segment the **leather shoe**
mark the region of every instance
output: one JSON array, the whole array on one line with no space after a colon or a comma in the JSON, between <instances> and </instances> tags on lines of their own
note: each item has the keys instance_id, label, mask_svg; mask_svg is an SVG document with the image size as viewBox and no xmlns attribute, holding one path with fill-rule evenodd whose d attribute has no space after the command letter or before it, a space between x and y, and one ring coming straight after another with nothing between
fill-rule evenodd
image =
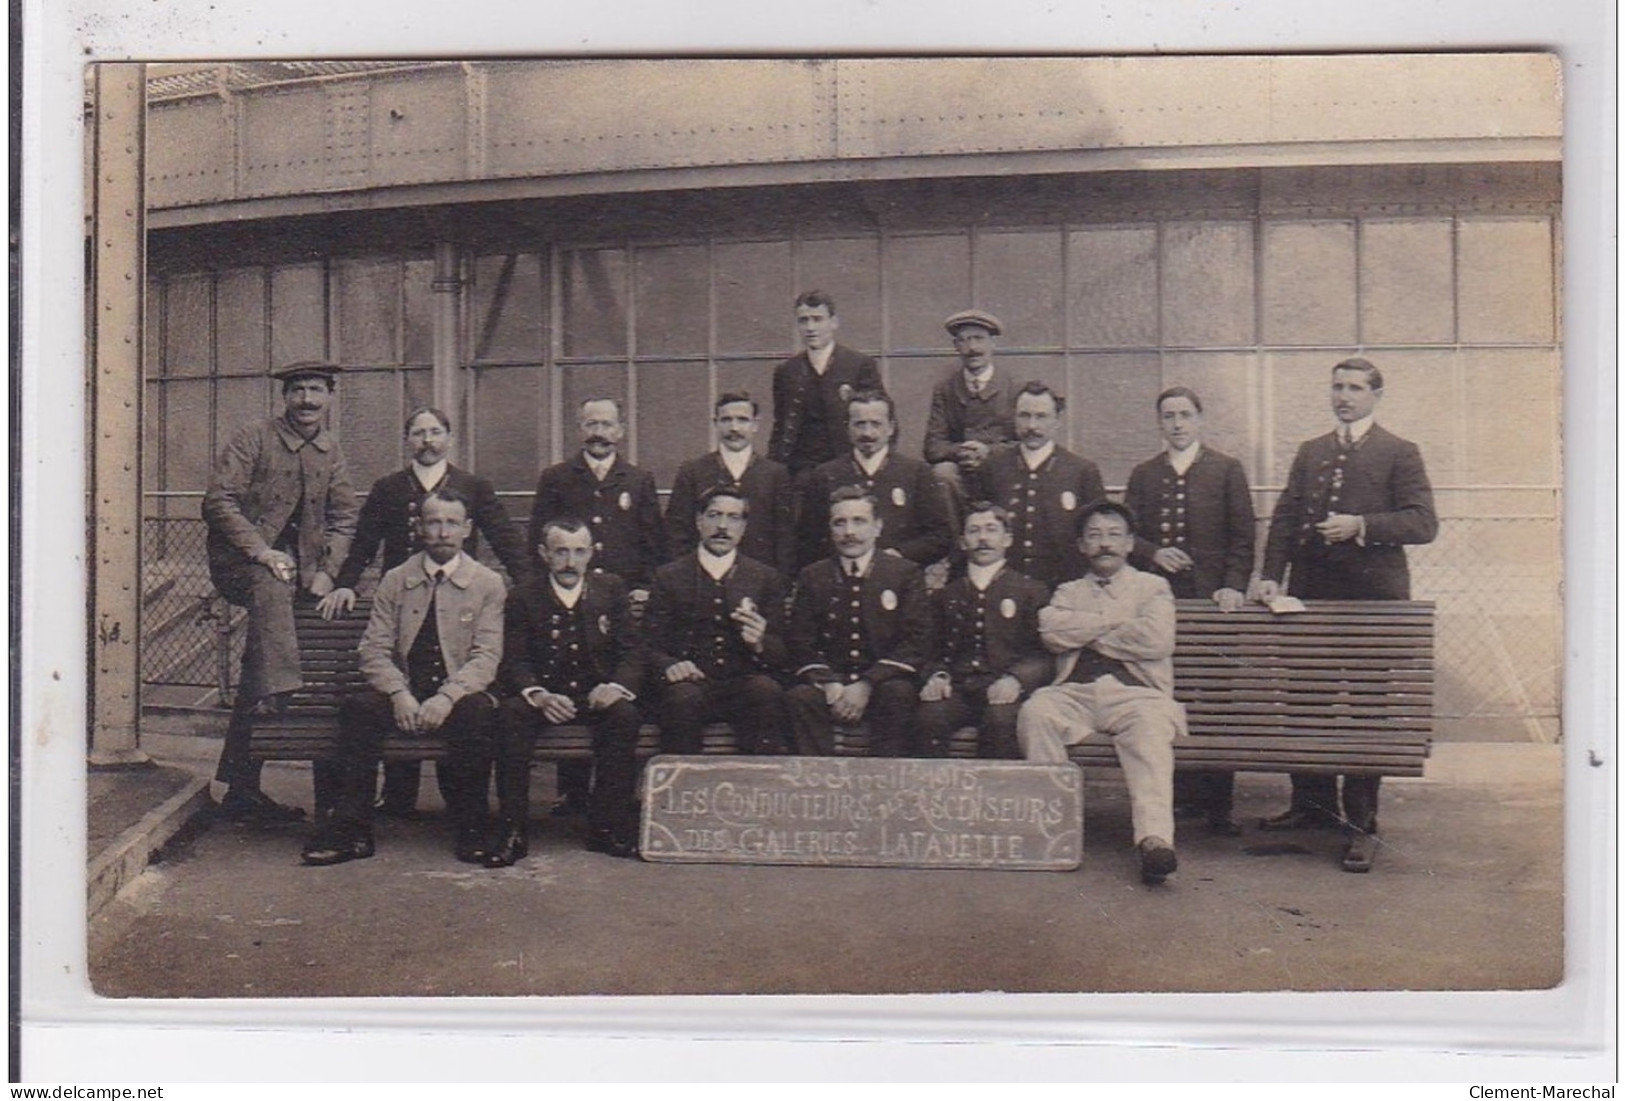
<instances>
[{"instance_id":1,"label":"leather shoe","mask_svg":"<svg viewBox=\"0 0 1625 1101\"><path fill-rule=\"evenodd\" d=\"M491 852L491 845L485 830L482 826L466 825L459 828L454 849L455 858L462 862L474 864L484 864Z\"/></svg>"},{"instance_id":2,"label":"leather shoe","mask_svg":"<svg viewBox=\"0 0 1625 1101\"><path fill-rule=\"evenodd\" d=\"M1372 868L1379 843L1378 835L1370 832L1354 832L1351 837L1341 861L1344 872L1363 873L1369 872Z\"/></svg>"},{"instance_id":3,"label":"leather shoe","mask_svg":"<svg viewBox=\"0 0 1625 1101\"><path fill-rule=\"evenodd\" d=\"M638 859L640 855L636 841L602 834L589 836L584 845L588 851L605 854L614 857L628 859Z\"/></svg>"},{"instance_id":4,"label":"leather shoe","mask_svg":"<svg viewBox=\"0 0 1625 1101\"><path fill-rule=\"evenodd\" d=\"M370 831L362 827L338 824L317 833L305 845L302 850L303 863L310 866L330 866L358 859L370 858L375 852L374 840Z\"/></svg>"},{"instance_id":5,"label":"leather shoe","mask_svg":"<svg viewBox=\"0 0 1625 1101\"><path fill-rule=\"evenodd\" d=\"M1163 883L1167 876L1177 870L1178 863L1176 853L1170 844L1161 838L1152 836L1142 840L1139 847L1141 877L1143 882L1149 885L1157 885Z\"/></svg>"},{"instance_id":6,"label":"leather shoe","mask_svg":"<svg viewBox=\"0 0 1625 1101\"><path fill-rule=\"evenodd\" d=\"M1338 827L1339 823L1335 817L1323 811L1298 807L1291 807L1286 811L1274 816L1260 819L1259 828L1266 831L1284 831L1310 829L1330 829Z\"/></svg>"},{"instance_id":7,"label":"leather shoe","mask_svg":"<svg viewBox=\"0 0 1625 1101\"><path fill-rule=\"evenodd\" d=\"M499 868L511 866L528 856L528 839L524 831L510 827L503 832L499 840L486 854L483 860L484 866L488 868Z\"/></svg>"},{"instance_id":8,"label":"leather shoe","mask_svg":"<svg viewBox=\"0 0 1625 1101\"><path fill-rule=\"evenodd\" d=\"M218 817L230 821L267 825L294 822L304 819L305 811L301 808L279 804L259 789L248 789L233 787L226 792L217 809Z\"/></svg>"}]
</instances>

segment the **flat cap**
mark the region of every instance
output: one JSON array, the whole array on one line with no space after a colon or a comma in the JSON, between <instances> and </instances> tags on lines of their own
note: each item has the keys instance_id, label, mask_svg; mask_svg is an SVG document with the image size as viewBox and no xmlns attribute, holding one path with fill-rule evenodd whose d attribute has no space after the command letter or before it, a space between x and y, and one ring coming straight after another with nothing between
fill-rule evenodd
<instances>
[{"instance_id":1,"label":"flat cap","mask_svg":"<svg viewBox=\"0 0 1625 1101\"><path fill-rule=\"evenodd\" d=\"M300 361L276 368L271 371L271 377L281 382L287 382L297 378L310 377L321 377L331 384L341 369L338 365L322 361Z\"/></svg>"},{"instance_id":2,"label":"flat cap","mask_svg":"<svg viewBox=\"0 0 1625 1101\"><path fill-rule=\"evenodd\" d=\"M986 329L994 336L1002 334L1002 326L997 317L985 311L973 309L958 312L948 317L943 324L950 335L955 334L959 328L968 325L976 325Z\"/></svg>"}]
</instances>

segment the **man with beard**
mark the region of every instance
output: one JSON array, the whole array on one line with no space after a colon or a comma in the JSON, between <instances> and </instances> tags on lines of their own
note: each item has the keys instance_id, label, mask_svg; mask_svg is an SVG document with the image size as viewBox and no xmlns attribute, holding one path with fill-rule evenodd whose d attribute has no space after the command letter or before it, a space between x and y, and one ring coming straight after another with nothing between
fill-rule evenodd
<instances>
[{"instance_id":1,"label":"man with beard","mask_svg":"<svg viewBox=\"0 0 1625 1101\"><path fill-rule=\"evenodd\" d=\"M846 403L854 392L884 389L874 359L834 342L839 325L833 297L815 289L797 297L795 304L796 325L805 350L778 365L773 377L774 421L768 456L785 465L795 478L838 456L846 447Z\"/></svg>"},{"instance_id":2,"label":"man with beard","mask_svg":"<svg viewBox=\"0 0 1625 1101\"><path fill-rule=\"evenodd\" d=\"M845 486L835 491L827 509L835 555L805 567L799 574L792 606L791 661L801 682L786 694L798 754L828 756L836 752L834 726L867 723L871 756L924 756L928 753L914 720L917 702L917 677L932 652L931 610L920 567L904 558L876 551L883 527L875 499L860 486Z\"/></svg>"},{"instance_id":3,"label":"man with beard","mask_svg":"<svg viewBox=\"0 0 1625 1101\"><path fill-rule=\"evenodd\" d=\"M1007 567L1005 557L1011 542L1008 513L997 505L973 502L964 522L961 544L967 558L966 576L953 580L935 594L938 660L932 663L920 696L918 722L932 755L945 756L953 731L973 722L978 726L978 757L1011 758L1020 756L1016 735L1017 716L1021 698L1048 681L1054 665L1038 636L1038 613L1049 599L1049 588Z\"/></svg>"},{"instance_id":4,"label":"man with beard","mask_svg":"<svg viewBox=\"0 0 1625 1101\"><path fill-rule=\"evenodd\" d=\"M837 488L855 484L876 501L880 551L905 558L924 568L946 556L954 543L946 493L925 462L895 453L893 446L898 426L893 398L881 391L861 391L853 394L846 407L850 446L847 454L822 465L808 475L802 488L800 514L800 562L808 565L827 554L831 520L830 497Z\"/></svg>"},{"instance_id":5,"label":"man with beard","mask_svg":"<svg viewBox=\"0 0 1625 1101\"><path fill-rule=\"evenodd\" d=\"M1097 465L1056 444L1066 400L1045 383L1031 381L1019 389L1014 403L1018 448L993 453L978 469L982 497L1005 508L1011 516L1012 545L1008 558L1012 568L1053 588L1080 575L1086 567L1077 543L1077 518L1082 507L1105 497L1105 488Z\"/></svg>"},{"instance_id":6,"label":"man with beard","mask_svg":"<svg viewBox=\"0 0 1625 1101\"><path fill-rule=\"evenodd\" d=\"M281 384L285 409L282 415L243 426L222 451L203 500L202 513L208 529L207 553L210 578L226 601L247 608L246 642L238 687L215 778L228 786L218 810L224 818L268 824L298 820L304 810L277 804L260 789L261 764L249 758L252 716L284 710L288 696L303 685L294 620L294 601L327 597L355 531L358 507L343 452L324 424L339 367L326 363L302 361L271 373Z\"/></svg>"},{"instance_id":7,"label":"man with beard","mask_svg":"<svg viewBox=\"0 0 1625 1101\"><path fill-rule=\"evenodd\" d=\"M1058 657L1054 683L1036 691L1019 712L1017 735L1025 758L1041 763L1065 763L1068 748L1097 731L1111 735L1130 798L1134 837L1143 882L1158 885L1177 868L1172 807L1173 739L1187 730L1184 709L1172 696L1176 623L1174 599L1166 581L1127 564L1134 545L1134 517L1124 506L1102 499L1081 512L1079 548L1088 565L1085 576L1060 586L1038 617L1043 644Z\"/></svg>"},{"instance_id":8,"label":"man with beard","mask_svg":"<svg viewBox=\"0 0 1625 1101\"><path fill-rule=\"evenodd\" d=\"M1294 459L1286 487L1272 515L1261 576L1254 594L1267 603L1281 593L1281 581L1290 565L1289 593L1299 598L1329 600L1410 600L1410 579L1404 546L1431 543L1439 530L1431 485L1418 447L1375 424L1375 412L1384 392L1380 369L1362 357L1339 362L1331 371L1330 400L1336 422L1334 431L1302 443ZM1342 860L1344 871L1362 873L1371 870L1378 846L1377 809L1380 776L1343 776L1339 814L1338 776L1293 773L1291 802L1287 811L1262 821L1261 828L1272 830L1345 827L1350 837Z\"/></svg>"},{"instance_id":9,"label":"man with beard","mask_svg":"<svg viewBox=\"0 0 1625 1101\"><path fill-rule=\"evenodd\" d=\"M448 462L453 443L451 419L437 408L425 406L414 410L405 420L405 438L413 459L408 466L376 480L362 506L356 536L336 578L336 587L317 604L323 619L332 619L353 609L360 577L382 546L382 570L387 573L423 548L418 520L423 502L435 489L451 489L468 501L470 528L463 550L471 558L477 557L480 536L484 534L511 579L518 583L528 575L532 562L522 539L490 482ZM376 809L388 817L408 817L415 811L420 781L420 765L416 761L386 763L383 790ZM448 808L455 801L447 786L445 769L436 771Z\"/></svg>"},{"instance_id":10,"label":"man with beard","mask_svg":"<svg viewBox=\"0 0 1625 1101\"><path fill-rule=\"evenodd\" d=\"M539 478L530 519L529 538L533 551L541 551L541 533L548 520L564 517L580 518L588 524L594 569L616 575L626 584L634 623L641 617L656 568L670 559L654 476L624 460L617 451L626 431L619 402L605 397L582 402L578 425L582 449L575 457L545 469ZM559 802L553 810L560 815L586 814L592 766L589 762L565 761L558 765Z\"/></svg>"},{"instance_id":11,"label":"man with beard","mask_svg":"<svg viewBox=\"0 0 1625 1101\"><path fill-rule=\"evenodd\" d=\"M753 444L759 428L759 409L755 400L745 392L722 393L715 403L714 423L719 443L717 450L682 464L676 476L667 505L666 522L674 555L691 552L698 546L694 520L697 502L711 486L730 486L749 502L754 515L738 548L742 554L781 572L788 578L793 575L795 550L795 498L791 478L784 465L755 452Z\"/></svg>"},{"instance_id":12,"label":"man with beard","mask_svg":"<svg viewBox=\"0 0 1625 1101\"><path fill-rule=\"evenodd\" d=\"M751 502L735 487L725 485L708 488L692 508L700 545L658 570L644 625L652 676L659 679L661 752L695 754L702 752L701 730L706 721L728 721L733 727L738 748L744 753L781 753L787 749L782 687L776 678L784 672L787 656L783 633L785 585L778 572L739 551L747 535Z\"/></svg>"},{"instance_id":13,"label":"man with beard","mask_svg":"<svg viewBox=\"0 0 1625 1101\"><path fill-rule=\"evenodd\" d=\"M374 779L385 736L393 730L410 735L439 734L447 746L444 768L452 777L450 810L456 833L454 853L462 862L483 863L488 850L485 778L491 769L491 725L498 705L489 690L502 657L505 587L501 577L462 552L469 529L468 502L455 490L441 487L425 497L417 521L421 550L385 575L375 595L371 615L359 646L360 670L371 691L346 697L341 704L339 757L333 769L333 815L303 847L303 862L323 867L371 856L375 850L372 826Z\"/></svg>"},{"instance_id":14,"label":"man with beard","mask_svg":"<svg viewBox=\"0 0 1625 1101\"><path fill-rule=\"evenodd\" d=\"M508 699L504 702L496 772L502 832L486 858L487 867L510 866L528 854L529 771L535 740L543 727L579 722L592 728L592 778L588 808L587 850L619 857L637 857L635 793L638 770L635 750L642 719L634 701L643 676L640 647L634 632L626 586L617 575L589 569L595 557L591 530L578 518L560 517L542 523L540 555L547 570L516 590L507 604L501 682Z\"/></svg>"}]
</instances>

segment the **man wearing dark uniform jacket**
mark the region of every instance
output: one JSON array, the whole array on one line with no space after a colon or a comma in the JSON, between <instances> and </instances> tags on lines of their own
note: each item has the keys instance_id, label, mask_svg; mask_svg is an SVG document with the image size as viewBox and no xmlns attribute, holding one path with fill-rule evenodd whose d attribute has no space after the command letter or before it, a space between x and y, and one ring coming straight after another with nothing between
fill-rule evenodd
<instances>
[{"instance_id":1,"label":"man wearing dark uniform jacket","mask_svg":"<svg viewBox=\"0 0 1625 1101\"><path fill-rule=\"evenodd\" d=\"M755 452L753 444L759 428L759 409L756 401L744 392L730 392L718 396L714 417L719 449L682 464L677 474L667 503L666 522L673 554L680 555L694 550L699 544L694 518L697 501L711 486L731 486L750 502L751 519L739 548L740 553L781 572L787 578L793 577L795 565L795 494L791 477L784 465Z\"/></svg>"},{"instance_id":2,"label":"man wearing dark uniform jacket","mask_svg":"<svg viewBox=\"0 0 1625 1101\"><path fill-rule=\"evenodd\" d=\"M546 521L538 533L545 570L514 592L507 603L501 683L505 694L497 759L497 780L501 834L487 856L487 866L509 866L528 854L529 772L535 739L544 727L578 722L592 728L592 761L586 848L618 857L637 857L636 821L637 741L642 721L634 690L643 679L642 651L633 627L626 587L617 575L589 570L594 557L592 533L581 520L565 517Z\"/></svg>"},{"instance_id":3,"label":"man wearing dark uniform jacket","mask_svg":"<svg viewBox=\"0 0 1625 1101\"><path fill-rule=\"evenodd\" d=\"M789 748L780 677L786 672L787 653L783 632L785 584L779 572L745 555L740 549L748 527L751 505L739 490L729 486L714 486L703 493L692 510L701 545L658 570L644 625L651 677L658 685L662 753L700 754L702 728L706 721L730 722L741 753L783 753Z\"/></svg>"},{"instance_id":4,"label":"man wearing dark uniform jacket","mask_svg":"<svg viewBox=\"0 0 1625 1101\"><path fill-rule=\"evenodd\" d=\"M853 392L884 389L874 358L833 342L839 324L833 299L820 290L804 292L794 302L797 327L805 350L778 365L773 377L774 421L768 456L786 466L794 478L841 454L847 448L846 401Z\"/></svg>"},{"instance_id":5,"label":"man wearing dark uniform jacket","mask_svg":"<svg viewBox=\"0 0 1625 1101\"><path fill-rule=\"evenodd\" d=\"M1049 681L1054 665L1039 636L1038 615L1049 599L1049 588L1007 567L1005 557L1011 541L1008 512L984 501L969 505L961 541L967 560L966 573L934 594L938 656L928 668L917 719L932 755L945 756L953 731L972 723L978 726L978 757L1013 758L1021 756L1016 735L1020 700Z\"/></svg>"},{"instance_id":6,"label":"man wearing dark uniform jacket","mask_svg":"<svg viewBox=\"0 0 1625 1101\"><path fill-rule=\"evenodd\" d=\"M1012 568L1052 588L1081 576L1087 567L1077 541L1077 518L1084 507L1106 495L1099 469L1094 462L1076 455L1056 443L1066 399L1042 382L1027 382L1016 395L1017 448L991 455L978 471L981 497L1005 508L1011 516L1013 542L1007 559Z\"/></svg>"},{"instance_id":7,"label":"man wearing dark uniform jacket","mask_svg":"<svg viewBox=\"0 0 1625 1101\"><path fill-rule=\"evenodd\" d=\"M867 724L871 756L927 756L927 749L914 722L919 674L932 652L932 615L921 569L911 561L876 550L883 523L878 517L876 503L860 486L837 489L830 504L830 530L836 554L800 571L792 606L791 661L800 682L786 694L798 754L831 756L836 749L834 725Z\"/></svg>"},{"instance_id":8,"label":"man wearing dark uniform jacket","mask_svg":"<svg viewBox=\"0 0 1625 1101\"><path fill-rule=\"evenodd\" d=\"M1343 600L1409 600L1411 587L1404 546L1431 543L1439 529L1431 485L1418 447L1375 424L1374 413L1384 391L1379 369L1364 358L1350 358L1332 368L1330 398L1337 425L1333 432L1303 442L1296 454L1285 490L1272 515L1261 576L1254 594L1266 602L1278 596L1289 566L1288 593L1304 599ZM1380 777L1343 776L1340 814L1337 776L1293 773L1290 809L1260 824L1268 830L1342 825L1351 834L1342 862L1346 871L1369 872L1378 847L1377 808Z\"/></svg>"},{"instance_id":9,"label":"man wearing dark uniform jacket","mask_svg":"<svg viewBox=\"0 0 1625 1101\"><path fill-rule=\"evenodd\" d=\"M877 502L877 518L881 523L878 549L906 558L923 568L943 558L953 548L953 530L946 493L926 462L897 454L894 445L897 428L895 406L889 395L879 391L859 391L848 402L848 453L818 467L803 480L798 520L801 563L816 562L828 553L831 513L829 508L832 493L841 486L858 485Z\"/></svg>"},{"instance_id":10,"label":"man wearing dark uniform jacket","mask_svg":"<svg viewBox=\"0 0 1625 1101\"><path fill-rule=\"evenodd\" d=\"M451 419L440 409L424 406L410 412L405 423L406 442L413 455L412 463L375 481L362 507L356 535L336 579L336 588L319 602L318 609L325 620L352 611L360 578L382 546L382 571L388 572L422 549L418 520L421 506L430 493L441 488L453 490L468 502L471 527L463 550L469 557L477 557L480 536L484 534L511 579L517 584L526 577L532 564L525 543L489 481L451 464L447 459L454 443ZM383 791L376 808L385 815L405 818L416 806L420 777L420 762L404 761L385 764ZM455 800L446 784L446 769L436 770L448 808Z\"/></svg>"}]
</instances>

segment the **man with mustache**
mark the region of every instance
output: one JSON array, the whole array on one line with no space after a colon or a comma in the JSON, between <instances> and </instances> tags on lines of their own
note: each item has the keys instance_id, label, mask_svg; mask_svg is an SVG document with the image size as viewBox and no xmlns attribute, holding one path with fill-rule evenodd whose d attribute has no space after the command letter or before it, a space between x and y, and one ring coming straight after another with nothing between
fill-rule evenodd
<instances>
[{"instance_id":1,"label":"man with mustache","mask_svg":"<svg viewBox=\"0 0 1625 1101\"><path fill-rule=\"evenodd\" d=\"M594 569L595 551L592 530L579 518L557 517L543 522L537 534L544 571L516 589L507 603L500 684L508 697L503 705L497 763L500 835L485 859L488 867L512 866L528 854L529 774L535 739L546 726L580 723L592 729L591 789L587 811L587 850L624 858L638 856L635 794L638 772L636 749L642 718L634 701L643 673L641 649L634 631L626 585L617 575Z\"/></svg>"},{"instance_id":2,"label":"man with mustache","mask_svg":"<svg viewBox=\"0 0 1625 1101\"><path fill-rule=\"evenodd\" d=\"M1026 759L1046 763L1066 763L1067 748L1097 731L1111 736L1128 791L1142 881L1155 886L1177 869L1172 806L1173 739L1186 731L1185 711L1172 695L1176 622L1173 594L1164 578L1137 570L1127 562L1135 542L1134 517L1125 506L1099 499L1080 512L1079 549L1088 566L1084 577L1062 584L1039 614L1040 637L1058 660L1053 684L1037 690L1021 709L1016 733Z\"/></svg>"},{"instance_id":3,"label":"man with mustache","mask_svg":"<svg viewBox=\"0 0 1625 1101\"><path fill-rule=\"evenodd\" d=\"M747 392L730 392L720 395L715 404L714 422L719 445L717 450L682 464L676 476L667 505L666 522L674 554L679 556L694 550L698 544L694 519L697 502L709 487L723 485L736 489L751 505L752 519L738 548L742 554L792 577L795 553L795 496L790 474L783 464L754 452L754 441L759 429L759 407Z\"/></svg>"},{"instance_id":4,"label":"man with mustache","mask_svg":"<svg viewBox=\"0 0 1625 1101\"><path fill-rule=\"evenodd\" d=\"M924 441L924 457L947 490L956 520L963 507L966 491L983 463L996 451L1010 450L1017 437L1014 415L1015 388L996 371L993 355L995 340L1003 331L999 318L985 311L970 309L953 314L944 321L961 364L934 386Z\"/></svg>"},{"instance_id":5,"label":"man with mustache","mask_svg":"<svg viewBox=\"0 0 1625 1101\"><path fill-rule=\"evenodd\" d=\"M768 456L785 465L796 479L846 450L846 401L854 392L884 389L875 359L834 342L839 323L833 297L817 289L799 295L794 304L796 326L805 350L776 366L773 379L774 421Z\"/></svg>"},{"instance_id":6,"label":"man with mustache","mask_svg":"<svg viewBox=\"0 0 1625 1101\"><path fill-rule=\"evenodd\" d=\"M1256 597L1267 602L1280 594L1282 580L1290 567L1287 591L1300 598L1330 600L1409 600L1410 582L1404 546L1431 543L1438 529L1431 485L1418 447L1375 424L1374 415L1384 391L1380 369L1364 358L1350 358L1333 366L1329 396L1336 423L1333 432L1306 441L1298 448L1285 489L1272 515ZM1369 872L1378 848L1377 809L1380 776L1343 776L1340 809L1337 776L1293 773L1291 803L1285 812L1260 822L1263 829L1343 828L1350 834L1341 865L1348 872Z\"/></svg>"},{"instance_id":7,"label":"man with mustache","mask_svg":"<svg viewBox=\"0 0 1625 1101\"><path fill-rule=\"evenodd\" d=\"M1010 567L1053 588L1077 577L1086 569L1077 544L1079 509L1106 495L1098 466L1057 444L1066 399L1043 382L1031 381L1020 388L1014 401L1018 448L992 453L978 471L981 497L1004 507L1011 516L1012 545L1008 556Z\"/></svg>"},{"instance_id":8,"label":"man with mustache","mask_svg":"<svg viewBox=\"0 0 1625 1101\"><path fill-rule=\"evenodd\" d=\"M908 559L923 568L947 556L954 542L947 495L925 462L895 453L897 422L894 400L882 391L859 391L847 402L847 419L850 447L846 455L819 466L804 479L799 512L800 560L804 565L820 559L827 551L831 518L830 495L841 486L857 485L876 501L880 551Z\"/></svg>"},{"instance_id":9,"label":"man with mustache","mask_svg":"<svg viewBox=\"0 0 1625 1101\"><path fill-rule=\"evenodd\" d=\"M1155 407L1166 450L1136 467L1130 475L1124 502L1140 521L1132 563L1167 579L1176 599L1210 599L1226 612L1242 607L1254 563L1255 521L1246 474L1237 460L1208 447L1202 440L1203 409L1200 397L1187 386L1172 386L1158 394ZM1176 814L1204 815L1211 833L1237 837L1241 831L1232 818L1234 773L1181 770L1175 774Z\"/></svg>"},{"instance_id":10,"label":"man with mustache","mask_svg":"<svg viewBox=\"0 0 1625 1101\"><path fill-rule=\"evenodd\" d=\"M248 610L242 671L215 778L228 786L218 809L223 818L269 824L300 819L304 810L277 804L260 790L260 763L248 758L253 714L278 713L302 681L293 610L295 600L321 599L333 591L333 579L356 531L358 504L343 452L324 424L339 367L321 362L300 362L271 373L281 384L285 408L281 416L242 426L224 448L214 468L201 510L208 529L207 550L210 577L224 599Z\"/></svg>"},{"instance_id":11,"label":"man with mustache","mask_svg":"<svg viewBox=\"0 0 1625 1101\"><path fill-rule=\"evenodd\" d=\"M489 481L448 462L454 440L451 419L439 409L426 406L411 411L404 424L405 442L413 457L409 465L375 481L361 510L355 539L337 575L335 588L317 604L324 619L331 619L353 610L359 578L382 546L382 570L387 573L423 548L418 518L424 500L437 488L453 489L469 503L470 528L463 550L471 557L477 557L480 535L487 537L499 561L517 584L531 571L531 560L523 540ZM420 781L419 761L387 763L378 810L388 817L408 817L415 811ZM453 803L443 768L436 773L448 807Z\"/></svg>"},{"instance_id":12,"label":"man with mustache","mask_svg":"<svg viewBox=\"0 0 1625 1101\"><path fill-rule=\"evenodd\" d=\"M791 663L800 682L786 693L797 754L827 757L836 751L834 726L867 723L872 756L926 756L928 748L914 722L919 674L932 652L932 617L921 568L904 558L876 550L884 525L875 500L860 485L837 488L828 506L829 530L836 554L804 568L797 579L791 615Z\"/></svg>"},{"instance_id":13,"label":"man with mustache","mask_svg":"<svg viewBox=\"0 0 1625 1101\"><path fill-rule=\"evenodd\" d=\"M1054 663L1039 639L1038 614L1049 598L1049 588L1007 567L1005 557L1011 542L1009 514L1001 507L985 502L970 504L960 541L967 558L966 575L951 581L935 594L938 653L921 690L918 722L932 755L944 756L953 731L972 723L978 726L978 756L985 758L1020 757L1016 736L1017 715L1022 698L1049 680Z\"/></svg>"},{"instance_id":14,"label":"man with mustache","mask_svg":"<svg viewBox=\"0 0 1625 1101\"><path fill-rule=\"evenodd\" d=\"M658 570L644 625L652 679L659 681L661 752L695 754L702 752L701 730L706 721L730 722L741 753L782 753L788 749L782 687L777 679L786 670L787 654L783 633L785 586L779 572L742 553L753 505L741 491L728 484L708 488L693 506L693 521L700 545Z\"/></svg>"},{"instance_id":15,"label":"man with mustache","mask_svg":"<svg viewBox=\"0 0 1625 1101\"><path fill-rule=\"evenodd\" d=\"M529 535L532 551L541 551L540 534L548 520L563 517L580 518L588 524L594 569L616 575L627 585L633 619L641 618L656 568L669 560L668 544L653 474L629 463L617 451L626 433L620 402L609 398L593 398L581 403L578 426L582 449L576 456L545 469L539 477L530 518ZM561 798L553 810L562 816L586 813L591 764L579 761L565 761L558 764L558 782Z\"/></svg>"},{"instance_id":16,"label":"man with mustache","mask_svg":"<svg viewBox=\"0 0 1625 1101\"><path fill-rule=\"evenodd\" d=\"M426 495L416 521L421 549L384 576L377 590L368 623L358 648L360 670L370 690L344 698L340 712L340 757L332 764L333 813L303 848L303 861L323 867L372 856L375 849L372 825L374 780L385 737L394 730L409 735L438 734L445 742L457 860L483 864L489 846L485 779L490 773L496 699L489 691L502 657L505 586L500 576L462 552L470 527L467 500L455 489L441 488Z\"/></svg>"}]
</instances>

